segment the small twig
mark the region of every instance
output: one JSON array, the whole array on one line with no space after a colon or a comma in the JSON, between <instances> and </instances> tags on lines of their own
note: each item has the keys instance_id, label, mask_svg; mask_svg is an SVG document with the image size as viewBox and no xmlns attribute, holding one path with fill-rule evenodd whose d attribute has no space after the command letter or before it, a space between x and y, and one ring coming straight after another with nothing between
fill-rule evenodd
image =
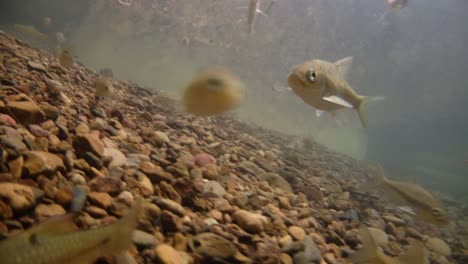
<instances>
[{"instance_id":1,"label":"small twig","mask_svg":"<svg viewBox=\"0 0 468 264\"><path fill-rule=\"evenodd\" d=\"M346 188L341 188L344 190L350 192L350 193L359 195L364 196L369 198L378 199L378 197L364 193L356 191Z\"/></svg>"}]
</instances>

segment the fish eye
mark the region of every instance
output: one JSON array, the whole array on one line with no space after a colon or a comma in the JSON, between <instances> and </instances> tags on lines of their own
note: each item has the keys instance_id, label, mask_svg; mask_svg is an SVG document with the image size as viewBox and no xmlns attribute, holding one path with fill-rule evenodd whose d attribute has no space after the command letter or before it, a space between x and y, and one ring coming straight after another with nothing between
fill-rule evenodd
<instances>
[{"instance_id":1,"label":"fish eye","mask_svg":"<svg viewBox=\"0 0 468 264\"><path fill-rule=\"evenodd\" d=\"M223 81L217 78L209 78L208 80L207 78L207 83L210 88L218 88L222 86L223 85Z\"/></svg>"},{"instance_id":2,"label":"fish eye","mask_svg":"<svg viewBox=\"0 0 468 264\"><path fill-rule=\"evenodd\" d=\"M434 216L440 216L441 214L441 209L439 208L433 208L432 213Z\"/></svg>"},{"instance_id":3,"label":"fish eye","mask_svg":"<svg viewBox=\"0 0 468 264\"><path fill-rule=\"evenodd\" d=\"M307 73L307 79L311 82L315 82L316 80L316 72L312 69L310 69Z\"/></svg>"}]
</instances>

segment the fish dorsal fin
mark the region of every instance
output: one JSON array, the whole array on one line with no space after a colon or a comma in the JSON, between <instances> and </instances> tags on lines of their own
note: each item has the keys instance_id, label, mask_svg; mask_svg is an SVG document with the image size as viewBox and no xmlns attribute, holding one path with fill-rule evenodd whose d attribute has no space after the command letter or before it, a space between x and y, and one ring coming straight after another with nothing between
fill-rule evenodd
<instances>
[{"instance_id":1,"label":"fish dorsal fin","mask_svg":"<svg viewBox=\"0 0 468 264\"><path fill-rule=\"evenodd\" d=\"M343 79L347 79L349 71L353 61L353 57L347 57L345 58L344 58L335 62L334 64L336 65L338 73Z\"/></svg>"},{"instance_id":2,"label":"fish dorsal fin","mask_svg":"<svg viewBox=\"0 0 468 264\"><path fill-rule=\"evenodd\" d=\"M331 95L333 96L323 97L324 101L325 100L336 104L345 107L349 108L353 108L353 106L348 102L341 98L337 96Z\"/></svg>"},{"instance_id":3,"label":"fish dorsal fin","mask_svg":"<svg viewBox=\"0 0 468 264\"><path fill-rule=\"evenodd\" d=\"M425 248L422 242L417 240L412 239L410 243L410 247L408 249L406 253L399 258L402 264L429 264L426 254Z\"/></svg>"},{"instance_id":4,"label":"fish dorsal fin","mask_svg":"<svg viewBox=\"0 0 468 264\"><path fill-rule=\"evenodd\" d=\"M75 214L65 214L63 215L55 216L51 217L46 220L30 230L28 230L40 235L60 234L72 232L79 229L73 221Z\"/></svg>"}]
</instances>

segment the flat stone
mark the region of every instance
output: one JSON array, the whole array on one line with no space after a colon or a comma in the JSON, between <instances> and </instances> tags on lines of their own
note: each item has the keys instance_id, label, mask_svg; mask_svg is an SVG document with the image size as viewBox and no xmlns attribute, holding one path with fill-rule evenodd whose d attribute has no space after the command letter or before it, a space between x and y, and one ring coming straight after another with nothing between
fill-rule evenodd
<instances>
[{"instance_id":1,"label":"flat stone","mask_svg":"<svg viewBox=\"0 0 468 264\"><path fill-rule=\"evenodd\" d=\"M209 164L216 164L216 159L211 155L207 153L200 153L196 155L195 156L195 162L197 165L202 167Z\"/></svg>"},{"instance_id":2,"label":"flat stone","mask_svg":"<svg viewBox=\"0 0 468 264\"><path fill-rule=\"evenodd\" d=\"M159 262L157 263L166 264L184 264L177 250L175 250L172 246L165 244L161 244L155 247L155 255Z\"/></svg>"},{"instance_id":3,"label":"flat stone","mask_svg":"<svg viewBox=\"0 0 468 264\"><path fill-rule=\"evenodd\" d=\"M244 210L243 211L242 209L235 212L232 217L233 219L241 228L250 233L259 233L263 231L264 229L264 222L266 221L264 216L257 214Z\"/></svg>"},{"instance_id":4,"label":"flat stone","mask_svg":"<svg viewBox=\"0 0 468 264\"><path fill-rule=\"evenodd\" d=\"M98 192L104 192L110 194L111 196L115 196L119 194L121 191L123 187L123 183L119 178L113 177L97 177L92 180L89 183L91 190Z\"/></svg>"},{"instance_id":5,"label":"flat stone","mask_svg":"<svg viewBox=\"0 0 468 264\"><path fill-rule=\"evenodd\" d=\"M291 236L296 240L303 240L305 238L306 234L304 230L300 227L296 226L290 226L289 228L288 226L288 231Z\"/></svg>"},{"instance_id":6,"label":"flat stone","mask_svg":"<svg viewBox=\"0 0 468 264\"><path fill-rule=\"evenodd\" d=\"M451 250L449 245L443 240L439 238L429 237L425 242L426 247L430 250L439 254L443 256L447 256L451 255Z\"/></svg>"},{"instance_id":7,"label":"flat stone","mask_svg":"<svg viewBox=\"0 0 468 264\"><path fill-rule=\"evenodd\" d=\"M154 235L138 230L134 230L132 234L132 239L134 243L138 246L145 247L153 247L156 245L157 241Z\"/></svg>"},{"instance_id":8,"label":"flat stone","mask_svg":"<svg viewBox=\"0 0 468 264\"><path fill-rule=\"evenodd\" d=\"M171 182L175 180L175 179L172 175L159 166L154 165L152 162L146 161L142 161L140 165L140 170L148 176L153 183L161 183L159 182L164 181Z\"/></svg>"},{"instance_id":9,"label":"flat stone","mask_svg":"<svg viewBox=\"0 0 468 264\"><path fill-rule=\"evenodd\" d=\"M29 176L35 176L41 174L45 174L43 175L49 176L53 175L57 170L65 170L64 164L61 158L54 154L48 152L38 151L31 151L26 153L25 157L24 168Z\"/></svg>"},{"instance_id":10,"label":"flat stone","mask_svg":"<svg viewBox=\"0 0 468 264\"><path fill-rule=\"evenodd\" d=\"M105 148L103 153L103 157L109 159L111 159L111 161L108 166L109 168L112 167L119 167L126 166L127 164L127 159L123 153L119 150L114 148Z\"/></svg>"},{"instance_id":11,"label":"flat stone","mask_svg":"<svg viewBox=\"0 0 468 264\"><path fill-rule=\"evenodd\" d=\"M57 204L39 204L35 209L35 217L40 220L46 219L57 215L62 215L66 213L65 209L61 206Z\"/></svg>"},{"instance_id":12,"label":"flat stone","mask_svg":"<svg viewBox=\"0 0 468 264\"><path fill-rule=\"evenodd\" d=\"M237 250L233 243L218 235L211 233L201 233L194 237L189 243L190 246L193 251L204 256L212 258L227 259L232 257L236 254Z\"/></svg>"},{"instance_id":13,"label":"flat stone","mask_svg":"<svg viewBox=\"0 0 468 264\"><path fill-rule=\"evenodd\" d=\"M184 216L185 214L185 209L179 204L169 199L162 198L158 198L155 202L161 209L165 209L170 211L180 216Z\"/></svg>"},{"instance_id":14,"label":"flat stone","mask_svg":"<svg viewBox=\"0 0 468 264\"><path fill-rule=\"evenodd\" d=\"M42 72L46 72L46 68L42 63L33 61L28 61L28 65L29 69L38 71Z\"/></svg>"},{"instance_id":15,"label":"flat stone","mask_svg":"<svg viewBox=\"0 0 468 264\"><path fill-rule=\"evenodd\" d=\"M100 207L106 209L110 208L112 205L113 198L107 193L103 192L91 192L87 194L87 197L90 203L92 204Z\"/></svg>"},{"instance_id":16,"label":"flat stone","mask_svg":"<svg viewBox=\"0 0 468 264\"><path fill-rule=\"evenodd\" d=\"M6 125L14 127L17 125L16 121L9 115L0 113L0 125Z\"/></svg>"},{"instance_id":17,"label":"flat stone","mask_svg":"<svg viewBox=\"0 0 468 264\"><path fill-rule=\"evenodd\" d=\"M8 201L8 205L15 211L22 211L30 208L36 204L37 199L43 196L44 192L36 188L25 185L14 183L9 183L5 182L0 184L0 196L4 201Z\"/></svg>"},{"instance_id":18,"label":"flat stone","mask_svg":"<svg viewBox=\"0 0 468 264\"><path fill-rule=\"evenodd\" d=\"M96 218L100 218L104 217L108 215L106 211L106 210L103 209L96 206L86 206L84 210L86 212L91 216Z\"/></svg>"},{"instance_id":19,"label":"flat stone","mask_svg":"<svg viewBox=\"0 0 468 264\"><path fill-rule=\"evenodd\" d=\"M98 157L102 157L104 153L104 148L105 148L104 144L99 138L99 137L94 134L88 134L84 135L77 135L73 141L73 147L78 156L83 156L86 152L90 152L98 156Z\"/></svg>"},{"instance_id":20,"label":"flat stone","mask_svg":"<svg viewBox=\"0 0 468 264\"><path fill-rule=\"evenodd\" d=\"M215 194L220 197L223 197L226 193L226 191L223 186L216 181L210 181L204 184L204 192L211 192Z\"/></svg>"},{"instance_id":21,"label":"flat stone","mask_svg":"<svg viewBox=\"0 0 468 264\"><path fill-rule=\"evenodd\" d=\"M45 113L32 101L11 101L7 102L7 106L10 111L19 123L26 125L33 124L37 124L45 121Z\"/></svg>"},{"instance_id":22,"label":"flat stone","mask_svg":"<svg viewBox=\"0 0 468 264\"><path fill-rule=\"evenodd\" d=\"M6 135L0 135L0 143L7 151L10 155L17 156L23 153L28 150L27 146L24 144L21 138L13 137Z\"/></svg>"}]
</instances>

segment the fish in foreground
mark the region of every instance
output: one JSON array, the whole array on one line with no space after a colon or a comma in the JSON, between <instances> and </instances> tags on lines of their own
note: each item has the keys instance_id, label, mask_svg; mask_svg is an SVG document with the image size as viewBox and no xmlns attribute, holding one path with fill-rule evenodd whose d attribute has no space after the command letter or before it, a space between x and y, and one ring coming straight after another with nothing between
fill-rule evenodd
<instances>
[{"instance_id":1,"label":"fish in foreground","mask_svg":"<svg viewBox=\"0 0 468 264\"><path fill-rule=\"evenodd\" d=\"M98 257L124 253L132 243L132 233L136 228L139 215L142 209L142 199L138 198L134 202L133 206L125 216L119 220L106 226L87 230L78 231L76 226L73 221L74 214L68 214L51 218L39 225L10 238L0 241L0 259L2 264L20 264L24 263L47 264L64 264L93 263Z\"/></svg>"},{"instance_id":2,"label":"fish in foreground","mask_svg":"<svg viewBox=\"0 0 468 264\"><path fill-rule=\"evenodd\" d=\"M351 256L350 258L354 263L383 264L427 264L428 261L425 255L425 249L423 244L419 241L415 240L411 240L409 248L406 253L399 258L393 258L387 255L378 247L371 234L368 228L361 224L361 226L359 230L359 234L361 239L362 248Z\"/></svg>"},{"instance_id":3,"label":"fish in foreground","mask_svg":"<svg viewBox=\"0 0 468 264\"><path fill-rule=\"evenodd\" d=\"M237 76L227 69L223 68L212 68L201 73L195 78L192 81L185 90L183 97L183 103L186 112L194 115L203 117L221 114L234 109L239 105L244 96L245 86Z\"/></svg>"},{"instance_id":4,"label":"fish in foreground","mask_svg":"<svg viewBox=\"0 0 468 264\"><path fill-rule=\"evenodd\" d=\"M249 0L248 11L247 23L248 27L248 33L250 36L253 32L253 28L254 26L257 13L259 13L265 16L267 15L259 9L260 4L260 0Z\"/></svg>"},{"instance_id":5,"label":"fish in foreground","mask_svg":"<svg viewBox=\"0 0 468 264\"><path fill-rule=\"evenodd\" d=\"M392 8L395 9L401 9L407 6L408 0L386 0L387 4Z\"/></svg>"},{"instance_id":6,"label":"fish in foreground","mask_svg":"<svg viewBox=\"0 0 468 264\"><path fill-rule=\"evenodd\" d=\"M102 77L97 78L95 82L95 96L97 96L105 98L109 98L113 95L114 91L114 88L111 82L106 78L102 76Z\"/></svg>"},{"instance_id":7,"label":"fish in foreground","mask_svg":"<svg viewBox=\"0 0 468 264\"><path fill-rule=\"evenodd\" d=\"M384 197L389 199L391 201L398 204L400 210L410 215L417 220L437 225L449 225L449 218L445 210L441 206L440 202L435 199L429 192L422 187L414 183L392 180L389 179L384 176L384 170L379 166L375 171L375 181L361 186L361 188L369 188L382 190Z\"/></svg>"},{"instance_id":8,"label":"fish in foreground","mask_svg":"<svg viewBox=\"0 0 468 264\"><path fill-rule=\"evenodd\" d=\"M34 26L28 25L18 24L14 24L13 26L15 30L24 34L27 34L34 37L42 40L46 40L48 38L47 35L44 34L38 31Z\"/></svg>"},{"instance_id":9,"label":"fish in foreground","mask_svg":"<svg viewBox=\"0 0 468 264\"><path fill-rule=\"evenodd\" d=\"M364 107L368 102L373 101L383 100L383 97L379 96L370 97L357 94L347 82L346 77L352 62L352 57L348 57L333 63L322 60L311 60L295 66L288 78L288 83L294 93L302 99L306 103L316 108L318 117L324 111L329 112L334 116L336 111L345 108L353 108L357 111L363 127L367 129L368 123Z\"/></svg>"}]
</instances>

